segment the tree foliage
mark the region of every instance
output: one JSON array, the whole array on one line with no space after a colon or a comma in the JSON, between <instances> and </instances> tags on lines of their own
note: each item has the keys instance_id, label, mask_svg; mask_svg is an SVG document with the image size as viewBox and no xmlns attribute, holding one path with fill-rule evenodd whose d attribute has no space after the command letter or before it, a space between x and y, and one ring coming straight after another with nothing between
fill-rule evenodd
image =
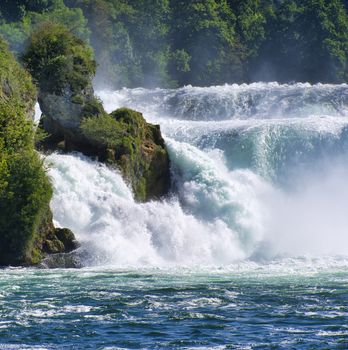
<instances>
[{"instance_id":1,"label":"tree foliage","mask_svg":"<svg viewBox=\"0 0 348 350\"><path fill-rule=\"evenodd\" d=\"M259 71L261 79L269 78L284 81L337 82L347 81L348 37L348 17L342 2L338 0L285 0L280 4L275 15L270 19L268 29L267 38L259 53L258 62L254 69Z\"/></svg>"},{"instance_id":2,"label":"tree foliage","mask_svg":"<svg viewBox=\"0 0 348 350\"><path fill-rule=\"evenodd\" d=\"M34 30L43 23L50 22L64 25L74 34L87 41L90 33L87 27L87 21L83 14L82 10L78 8L71 9L66 7L63 0L1 0L5 3L0 5L0 34L9 42L11 49L17 53L21 53L25 48L26 41Z\"/></svg>"},{"instance_id":3,"label":"tree foliage","mask_svg":"<svg viewBox=\"0 0 348 350\"><path fill-rule=\"evenodd\" d=\"M24 63L40 86L40 90L50 93L54 93L59 94L68 88L72 90L73 95L79 93L89 85L91 78L95 75L96 64L93 58L93 53L91 48L69 31L63 25L54 24L47 22L37 29L30 38L29 45L23 57Z\"/></svg>"},{"instance_id":4,"label":"tree foliage","mask_svg":"<svg viewBox=\"0 0 348 350\"><path fill-rule=\"evenodd\" d=\"M348 30L347 1L343 0L193 0L51 0L3 0L0 10L0 31L10 42L11 48L18 52L22 50L25 41L37 26L46 21L63 24L72 32L84 40L89 41L94 49L98 67L95 81L98 87L116 87L157 86L168 87L187 84L203 85L263 80L325 82L340 82L347 81Z\"/></svg>"},{"instance_id":5,"label":"tree foliage","mask_svg":"<svg viewBox=\"0 0 348 350\"><path fill-rule=\"evenodd\" d=\"M5 43L0 38L0 168L0 264L35 263L38 257L34 243L38 233L39 226L47 210L52 193L52 189L41 160L34 149L34 128L29 116L33 109L36 95L36 91L29 75L19 66L14 57L9 51Z\"/></svg>"},{"instance_id":6,"label":"tree foliage","mask_svg":"<svg viewBox=\"0 0 348 350\"><path fill-rule=\"evenodd\" d=\"M185 74L180 74L183 78L178 84L185 84L192 83L197 85L216 84L224 83L227 81L232 81L239 82L243 80L243 74L241 62L243 51L235 30L236 24L236 17L232 10L228 5L227 1L222 0L218 1L214 0L194 1L179 1L175 0L171 2L173 12L171 30L171 38L173 45L176 49L186 53L190 59L186 61L190 68Z\"/></svg>"}]
</instances>

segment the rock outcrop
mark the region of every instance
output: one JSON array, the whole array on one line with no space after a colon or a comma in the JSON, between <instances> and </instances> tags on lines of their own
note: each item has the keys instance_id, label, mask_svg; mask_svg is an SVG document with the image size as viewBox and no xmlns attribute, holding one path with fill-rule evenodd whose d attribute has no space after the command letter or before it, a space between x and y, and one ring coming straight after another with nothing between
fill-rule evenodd
<instances>
[{"instance_id":1,"label":"rock outcrop","mask_svg":"<svg viewBox=\"0 0 348 350\"><path fill-rule=\"evenodd\" d=\"M169 156L159 126L148 124L140 113L129 109L120 109L110 114L106 113L101 103L94 95L92 84L92 78L95 73L95 64L89 47L59 25L49 25L34 34L24 58L26 65L38 82L39 88L39 102L43 114L41 125L50 136L40 145L48 150L79 151L120 169L124 177L132 187L136 200L143 201L160 198L168 193L170 185ZM56 75L58 70L62 75Z\"/></svg>"},{"instance_id":2,"label":"rock outcrop","mask_svg":"<svg viewBox=\"0 0 348 350\"><path fill-rule=\"evenodd\" d=\"M41 253L42 257L45 258L50 254L69 253L80 247L72 231L66 228L55 228L53 224L53 219L51 211L48 207L45 215L44 215L39 228L39 237L36 243L37 248Z\"/></svg>"},{"instance_id":3,"label":"rock outcrop","mask_svg":"<svg viewBox=\"0 0 348 350\"><path fill-rule=\"evenodd\" d=\"M43 107L45 112L42 122L44 130L49 133L49 137L40 144L46 150L60 150L66 152L77 151L119 169L126 180L131 186L136 200L141 201L146 201L159 198L167 194L170 188L170 166L168 152L160 130L160 126L147 123L141 113L125 108L118 109L110 114L104 112L80 118L80 123L76 126L73 122L69 123L64 117L58 118L61 114L52 112L60 109L61 103L54 104L49 96L49 99L41 98L41 105L45 106L50 99L50 109ZM81 108L81 116L85 109ZM78 108L73 106L74 110Z\"/></svg>"},{"instance_id":4,"label":"rock outcrop","mask_svg":"<svg viewBox=\"0 0 348 350\"><path fill-rule=\"evenodd\" d=\"M40 268L48 269L60 268L64 268L68 269L75 268L80 268L84 266L81 264L81 260L78 253L74 251L69 253L64 253L52 254L44 258L39 265Z\"/></svg>"},{"instance_id":5,"label":"rock outcrop","mask_svg":"<svg viewBox=\"0 0 348 350\"><path fill-rule=\"evenodd\" d=\"M135 198L140 201L145 201L158 198L168 193L170 185L170 166L168 153L163 139L161 133L159 125L154 125L147 123L141 113L126 108L122 108L113 112L109 115L101 115L97 117L87 118L83 120L80 128L85 142L80 149L78 145L74 148L80 150L87 154L96 156L102 161L112 165L117 165L121 170L124 177L132 186Z\"/></svg>"}]
</instances>

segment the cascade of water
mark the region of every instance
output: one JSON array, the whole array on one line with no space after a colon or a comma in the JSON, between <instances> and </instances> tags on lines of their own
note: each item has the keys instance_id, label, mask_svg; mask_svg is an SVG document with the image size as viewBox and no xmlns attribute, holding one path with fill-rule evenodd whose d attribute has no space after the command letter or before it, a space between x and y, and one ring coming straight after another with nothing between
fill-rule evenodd
<instances>
[{"instance_id":1,"label":"cascade of water","mask_svg":"<svg viewBox=\"0 0 348 350\"><path fill-rule=\"evenodd\" d=\"M176 194L174 198L143 204L136 203L119 174L80 155L50 155L47 160L53 164L50 171L55 187L55 195L52 205L55 218L60 225L72 228L91 257L89 264L111 264L119 266L227 265L239 260L272 258L276 256L321 255L348 255L348 237L346 233L348 204L348 187L345 180L348 174L347 145L347 126L348 86L298 84L294 85L259 84L202 88L187 87L175 90L124 89L116 92L99 92L108 110L123 106L139 109L149 121L160 124L169 149Z\"/></svg>"},{"instance_id":2,"label":"cascade of water","mask_svg":"<svg viewBox=\"0 0 348 350\"><path fill-rule=\"evenodd\" d=\"M319 84L315 85L305 84L281 85L277 83L256 83L248 85L230 85L206 87L196 87L188 86L177 89L158 89L150 90L141 88L135 89L124 89L113 92L100 90L99 94L109 112L117 106L126 106L140 110L152 119L162 119L160 117L189 120L206 120L261 119L299 117L307 117L311 115L322 115L343 116L348 114L348 85L327 85Z\"/></svg>"}]
</instances>

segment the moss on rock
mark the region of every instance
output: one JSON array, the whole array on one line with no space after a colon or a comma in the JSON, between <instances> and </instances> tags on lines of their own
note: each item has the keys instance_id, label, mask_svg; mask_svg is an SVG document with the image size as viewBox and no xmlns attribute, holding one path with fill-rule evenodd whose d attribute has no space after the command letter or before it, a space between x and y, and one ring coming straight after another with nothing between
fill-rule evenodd
<instances>
[{"instance_id":1,"label":"moss on rock","mask_svg":"<svg viewBox=\"0 0 348 350\"><path fill-rule=\"evenodd\" d=\"M146 122L142 114L133 110L125 108L121 108L113 112L109 115L103 115L97 118L93 117L84 119L81 125L81 129L83 134L91 145L95 145L99 149L103 150L101 159L110 164L116 164L121 170L125 178L131 183L136 200L143 201L161 197L168 192L170 184L169 159L168 153L158 125L153 125Z\"/></svg>"},{"instance_id":2,"label":"moss on rock","mask_svg":"<svg viewBox=\"0 0 348 350\"><path fill-rule=\"evenodd\" d=\"M69 253L70 252L78 248L78 244L76 240L75 236L72 231L66 228L56 228L55 231L55 235L60 242L62 242L62 243L64 247L63 252Z\"/></svg>"},{"instance_id":3,"label":"moss on rock","mask_svg":"<svg viewBox=\"0 0 348 350\"><path fill-rule=\"evenodd\" d=\"M72 231L66 228L55 228L52 221L52 213L49 207L47 207L45 213L42 217L42 221L38 233L38 237L36 241L36 249L40 254L40 259L48 254L69 253L78 248L79 245Z\"/></svg>"}]
</instances>

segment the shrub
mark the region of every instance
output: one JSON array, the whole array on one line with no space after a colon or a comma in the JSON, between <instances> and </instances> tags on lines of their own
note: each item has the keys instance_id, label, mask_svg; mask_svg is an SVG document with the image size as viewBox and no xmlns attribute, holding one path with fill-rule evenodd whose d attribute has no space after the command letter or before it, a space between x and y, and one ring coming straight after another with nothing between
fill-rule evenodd
<instances>
[{"instance_id":1,"label":"shrub","mask_svg":"<svg viewBox=\"0 0 348 350\"><path fill-rule=\"evenodd\" d=\"M52 189L41 160L33 148L33 131L32 122L27 119L21 108L12 106L8 103L0 103L0 143L1 147L0 160L0 264L17 264L25 262L31 263L36 255L34 246L36 235L44 213L47 209L52 193Z\"/></svg>"},{"instance_id":2,"label":"shrub","mask_svg":"<svg viewBox=\"0 0 348 350\"><path fill-rule=\"evenodd\" d=\"M37 81L41 91L57 94L62 94L66 89L70 89L73 96L82 92L80 91L90 86L92 77L95 75L96 68L96 64L93 58L93 50L81 40L74 35L64 26L47 22L40 26L32 35L30 39L29 45L23 57L23 61L36 81Z\"/></svg>"},{"instance_id":3,"label":"shrub","mask_svg":"<svg viewBox=\"0 0 348 350\"><path fill-rule=\"evenodd\" d=\"M29 74L19 66L13 55L9 50L7 43L0 37L0 101L5 101L13 103L16 103L18 108L22 108L26 111L33 109L36 97L36 89Z\"/></svg>"},{"instance_id":4,"label":"shrub","mask_svg":"<svg viewBox=\"0 0 348 350\"><path fill-rule=\"evenodd\" d=\"M41 159L34 149L34 128L30 117L35 103L36 91L29 75L19 66L14 57L8 50L7 46L0 38L0 181L0 265L18 264L38 262L39 254L36 246L39 239L38 234L40 225L47 212L52 192L51 186Z\"/></svg>"},{"instance_id":5,"label":"shrub","mask_svg":"<svg viewBox=\"0 0 348 350\"><path fill-rule=\"evenodd\" d=\"M91 141L102 146L111 147L117 147L121 145L125 130L122 124L118 122L111 116L107 114L103 114L97 117L86 118L82 121L81 126L82 133Z\"/></svg>"}]
</instances>

